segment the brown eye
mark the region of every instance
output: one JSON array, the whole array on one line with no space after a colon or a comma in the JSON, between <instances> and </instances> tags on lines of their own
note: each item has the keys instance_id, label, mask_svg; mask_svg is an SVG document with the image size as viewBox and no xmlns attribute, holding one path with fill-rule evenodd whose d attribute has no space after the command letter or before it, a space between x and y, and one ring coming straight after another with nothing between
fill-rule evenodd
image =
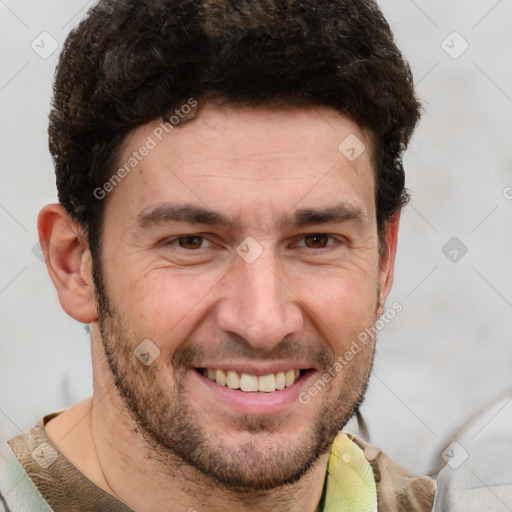
<instances>
[{"instance_id":1,"label":"brown eye","mask_svg":"<svg viewBox=\"0 0 512 512\"><path fill-rule=\"evenodd\" d=\"M197 249L201 248L201 247L204 237L198 236L194 236L190 236L180 237L178 240L180 248L181 247L187 249Z\"/></svg>"},{"instance_id":2,"label":"brown eye","mask_svg":"<svg viewBox=\"0 0 512 512\"><path fill-rule=\"evenodd\" d=\"M328 246L329 236L325 234L314 234L312 235L308 235L304 237L306 247L313 248L324 248Z\"/></svg>"}]
</instances>

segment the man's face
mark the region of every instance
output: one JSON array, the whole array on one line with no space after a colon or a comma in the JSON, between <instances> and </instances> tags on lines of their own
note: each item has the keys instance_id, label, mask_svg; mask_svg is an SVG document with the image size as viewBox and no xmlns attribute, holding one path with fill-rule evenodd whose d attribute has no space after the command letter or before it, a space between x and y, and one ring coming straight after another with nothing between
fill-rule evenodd
<instances>
[{"instance_id":1,"label":"man's face","mask_svg":"<svg viewBox=\"0 0 512 512\"><path fill-rule=\"evenodd\" d=\"M358 334L375 322L385 272L380 270L370 142L356 124L328 109L300 109L285 111L243 110L207 105L196 119L171 131L161 142L152 133L159 121L140 128L127 137L120 166L151 137L157 144L106 198L99 293L105 304L100 327L107 358L126 406L152 449L163 460L177 456L225 486L240 489L267 489L296 481L327 449L363 397L375 348L370 342L305 405L298 398L333 368L337 357L344 354ZM365 143L367 148L354 162L337 148L351 134Z\"/></svg>"}]
</instances>

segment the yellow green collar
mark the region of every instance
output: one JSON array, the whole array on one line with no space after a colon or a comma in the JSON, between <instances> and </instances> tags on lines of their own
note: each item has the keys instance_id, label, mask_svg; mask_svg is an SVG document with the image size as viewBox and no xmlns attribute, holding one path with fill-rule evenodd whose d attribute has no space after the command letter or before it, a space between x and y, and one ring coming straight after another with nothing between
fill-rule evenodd
<instances>
[{"instance_id":1,"label":"yellow green collar","mask_svg":"<svg viewBox=\"0 0 512 512\"><path fill-rule=\"evenodd\" d=\"M350 440L344 432L340 432L333 443L329 459L323 498L320 512L377 512L377 496L376 485L373 470L360 447Z\"/></svg>"}]
</instances>

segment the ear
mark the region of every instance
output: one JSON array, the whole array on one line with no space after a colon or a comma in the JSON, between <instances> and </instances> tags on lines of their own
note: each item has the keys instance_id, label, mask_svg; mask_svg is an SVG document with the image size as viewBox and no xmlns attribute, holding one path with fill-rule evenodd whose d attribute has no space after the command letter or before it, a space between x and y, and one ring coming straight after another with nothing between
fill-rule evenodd
<instances>
[{"instance_id":1,"label":"ear","mask_svg":"<svg viewBox=\"0 0 512 512\"><path fill-rule=\"evenodd\" d=\"M97 315L94 298L94 288L92 278L92 258L85 238L80 227L68 214L62 205L56 204L49 204L44 207L39 214L38 221L38 230L41 248L44 254L48 272L56 289L62 307L68 315L80 322L88 324L97 320Z\"/></svg>"},{"instance_id":2,"label":"ear","mask_svg":"<svg viewBox=\"0 0 512 512\"><path fill-rule=\"evenodd\" d=\"M397 247L399 226L400 217L400 213L396 213L387 224L382 250L379 257L379 304L377 314L379 318L384 313L385 303L387 297L391 289L393 282L395 260Z\"/></svg>"}]
</instances>

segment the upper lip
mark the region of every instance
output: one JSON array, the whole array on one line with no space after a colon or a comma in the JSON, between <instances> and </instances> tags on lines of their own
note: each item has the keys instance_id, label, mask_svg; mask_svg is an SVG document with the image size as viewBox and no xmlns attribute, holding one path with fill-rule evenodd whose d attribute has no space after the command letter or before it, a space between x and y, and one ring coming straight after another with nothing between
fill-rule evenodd
<instances>
[{"instance_id":1,"label":"upper lip","mask_svg":"<svg viewBox=\"0 0 512 512\"><path fill-rule=\"evenodd\" d=\"M258 376L273 374L280 372L285 372L293 369L304 370L312 368L312 366L306 363L280 361L260 363L254 361L252 362L211 362L194 365L194 368L212 369L216 369L228 371L234 371L241 374L242 373Z\"/></svg>"}]
</instances>

